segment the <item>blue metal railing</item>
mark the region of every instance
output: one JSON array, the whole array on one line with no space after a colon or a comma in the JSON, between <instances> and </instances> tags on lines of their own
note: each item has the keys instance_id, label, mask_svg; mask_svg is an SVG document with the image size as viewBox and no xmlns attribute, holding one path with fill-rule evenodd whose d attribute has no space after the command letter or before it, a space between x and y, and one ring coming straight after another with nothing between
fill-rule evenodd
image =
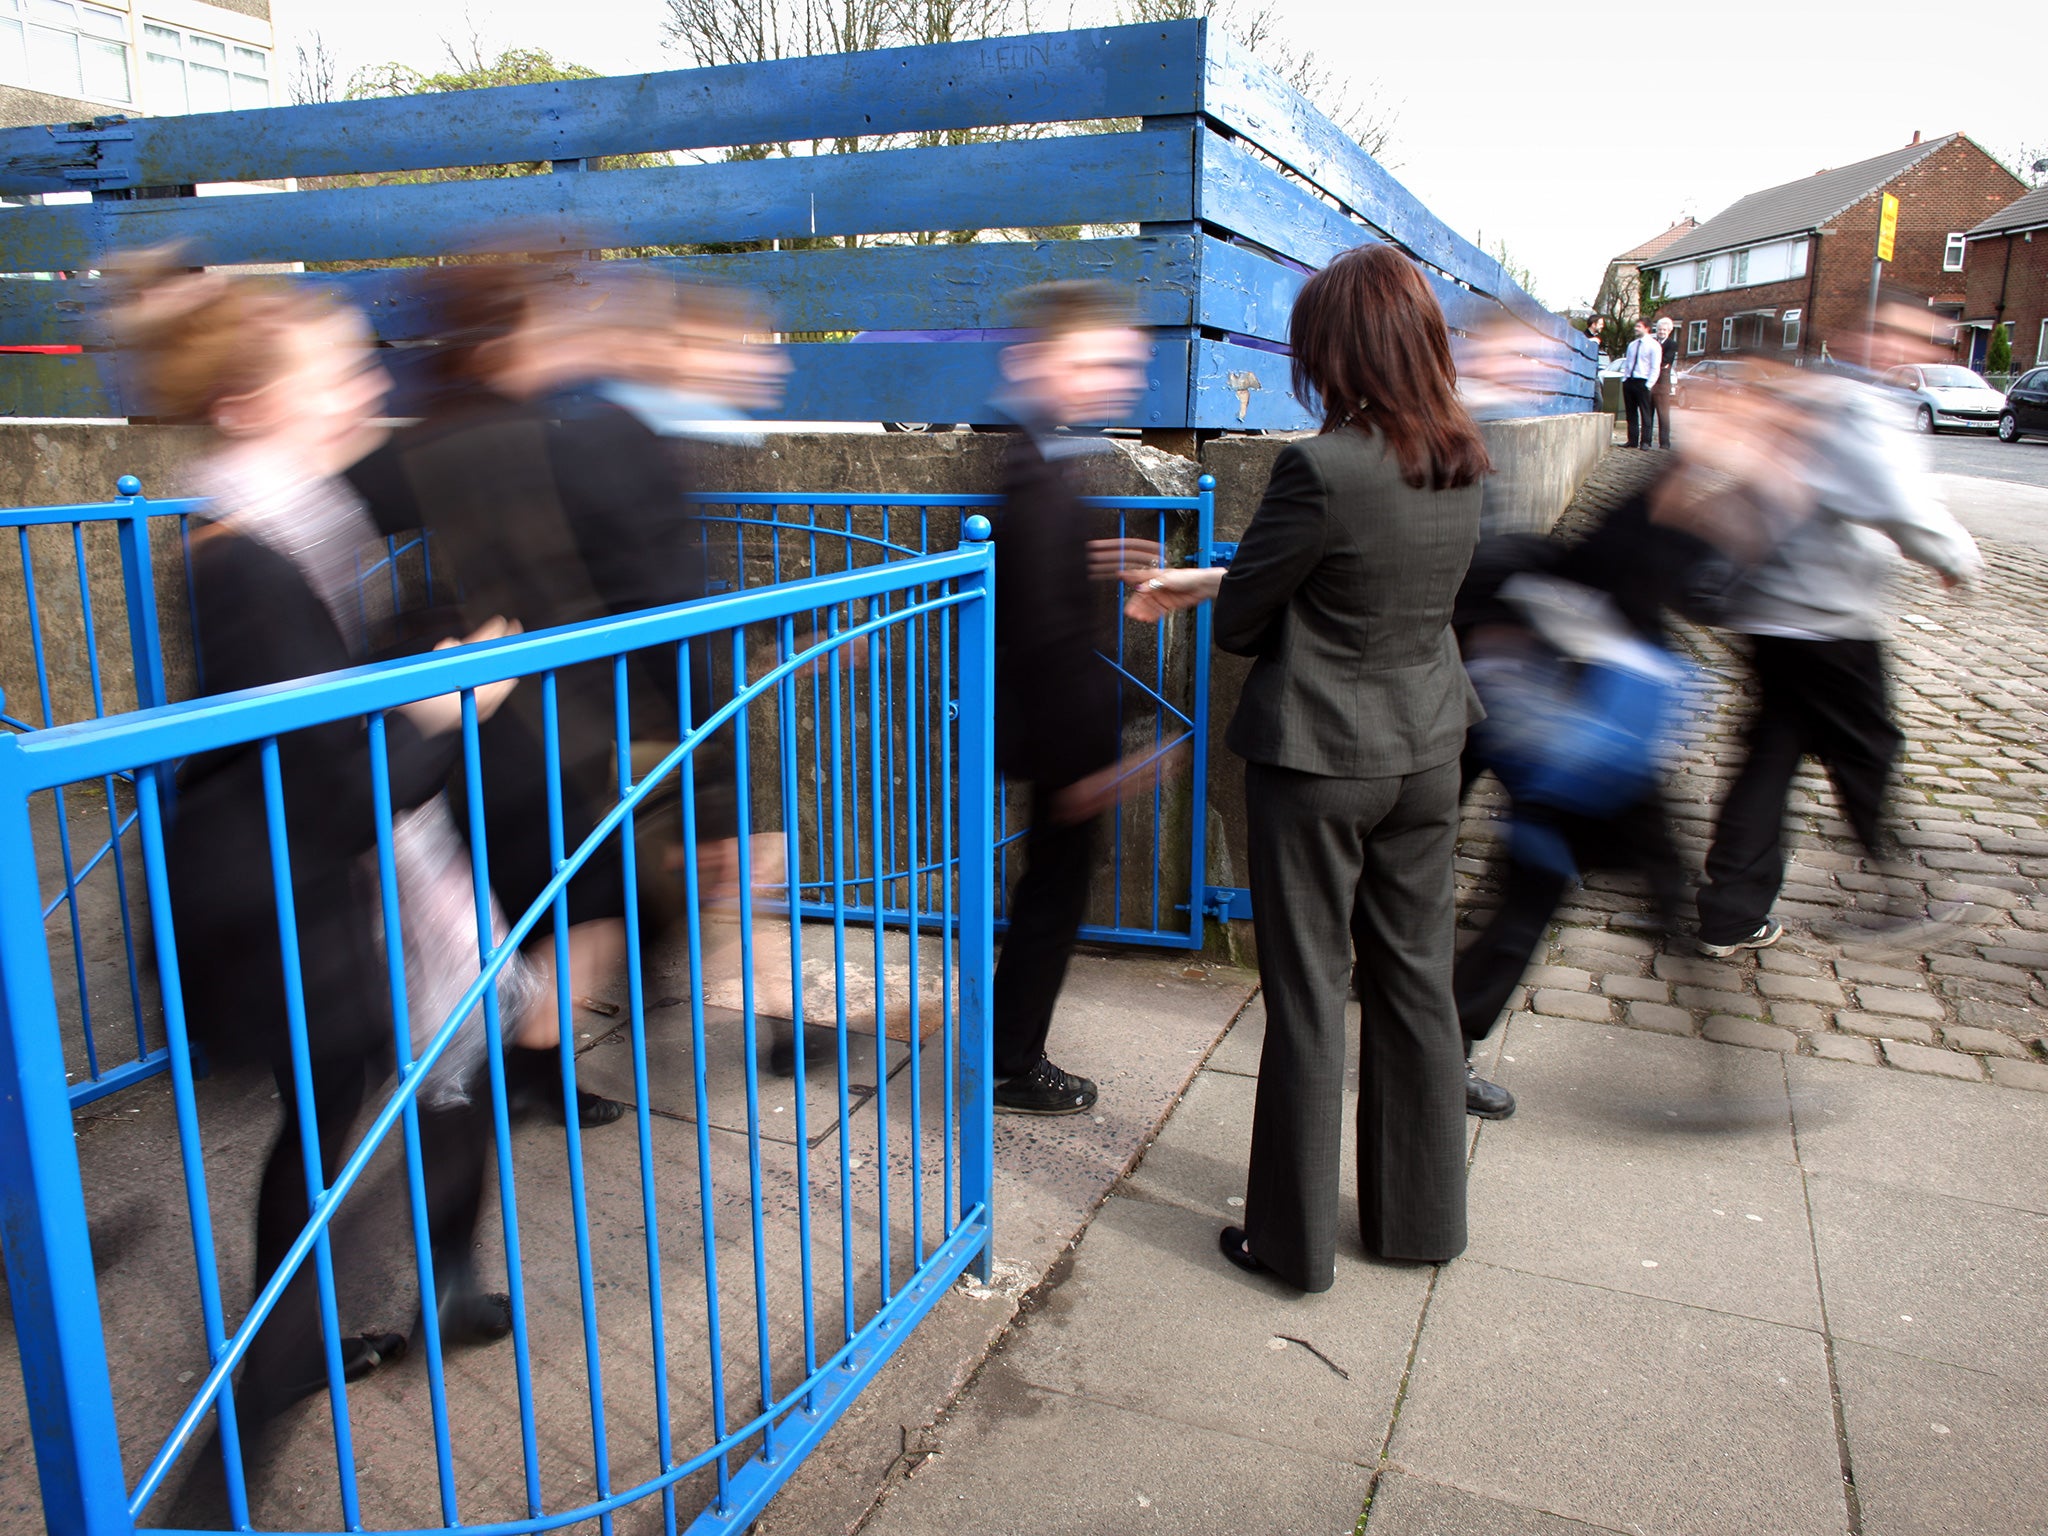
<instances>
[{"instance_id":1,"label":"blue metal railing","mask_svg":"<svg viewBox=\"0 0 2048 1536\"><path fill-rule=\"evenodd\" d=\"M351 1427L397 1388L352 1392L344 1379L331 1229L343 1209L361 1209L372 1159L395 1151L402 1164L421 1296L436 1296L420 1135L420 1092L472 1014L481 1011L517 1388L520 1513L487 1515L501 1468L450 1427L504 1397L445 1369L436 1307L424 1307L425 1384L411 1389L432 1426L434 1476L398 1496L378 1529L522 1533L561 1528L657 1500L665 1529L742 1530L955 1277L990 1256L991 1126L988 1013L995 863L990 552L973 517L960 549L815 575L610 620L0 739L0 1218L49 1529L125 1536L146 1519L210 1414L216 1421L229 1519L236 1528L309 1527L248 1478L229 1380L299 1270L316 1275L333 1458L311 1471L302 1435L293 1478L337 1499L334 1530L363 1528L365 1507ZM306 1156L309 1219L236 1326L228 1325L191 1051L164 851L171 765L196 753L254 746L260 755L272 882L285 963L291 1085L302 1125L316 1124L286 809L295 790L277 743L297 730L365 720L397 1082L331 1180ZM35 858L32 797L115 776L134 785L204 1351L190 1398L166 1405L164 1375L110 1354L100 1307ZM557 677L608 662L614 689L618 798L572 848L564 835L559 771L549 773L555 874L529 908L492 929L487 837L473 824L471 874L478 916L477 975L417 1052L410 1032L383 719L414 700L459 693L469 806L480 805L477 690L509 677L542 694L552 771ZM552 1214L518 1193L536 1150L513 1130L498 1015L498 977L530 937L552 924L557 1004L568 1018L567 900L570 881L613 838L623 854L635 1156L586 1163L580 1129L563 1132L568 1182ZM671 791L679 795L698 1240L668 1247L656 1173L688 1166L673 1142L657 1157L647 956L640 947L638 820ZM730 657L724 695L644 772L634 766L628 659L670 652L685 691L700 647ZM904 825L906 868L919 868L922 828L906 805L932 806L941 899L920 906L912 879L893 941L883 911L854 907L843 856L850 811L866 810L871 849L884 825ZM771 1163L756 1054L761 969L781 957L766 923L787 932L798 1139ZM738 812L737 917L722 916L698 874L698 749L730 728ZM573 1298L590 1391L582 1409L534 1391L533 1287ZM644 1234L644 1280L627 1282L604 1250L606 1320L601 1320L591 1210L626 1168ZM677 1291L698 1275L711 1398L695 1417L668 1392ZM799 836L806 766L821 772L834 832L829 901L801 889ZM871 930L874 972L872 1127L860 1127L852 1050L869 1032L848 1006L861 927ZM706 1005L707 926L736 921L742 998L738 1041ZM834 1003L829 1021L805 1019L806 907L830 922ZM745 1154L713 1133L716 1061L737 1044ZM893 944L908 964L908 1060L892 1074L885 959ZM806 1024L833 1031L826 1129L810 1126ZM124 1430L152 1409L174 1420L132 1483L123 1469ZM821 694L834 730L830 750L803 763L804 694ZM752 1330L725 1330L721 1271L752 1304ZM796 1255L778 1252L771 1206L794 1191ZM604 1362L651 1386L652 1405L628 1412ZM778 833L787 859L781 874L748 864ZM557 1053L571 1103L578 1066L566 1024ZM562 1475L574 1426L586 1421L590 1454ZM772 1298L795 1290L802 1323L779 1327ZM936 1039L923 1025L928 967L939 981ZM837 1285L812 1247L837 1238ZM836 1183L838 1231L813 1206ZM885 736L897 740L899 775L881 776ZM765 742L779 771L755 774L751 754ZM719 1212L737 1209L743 1238L719 1233ZM851 773L864 755L868 790L858 802ZM814 1134L838 1143L813 1163Z\"/></svg>"}]
</instances>

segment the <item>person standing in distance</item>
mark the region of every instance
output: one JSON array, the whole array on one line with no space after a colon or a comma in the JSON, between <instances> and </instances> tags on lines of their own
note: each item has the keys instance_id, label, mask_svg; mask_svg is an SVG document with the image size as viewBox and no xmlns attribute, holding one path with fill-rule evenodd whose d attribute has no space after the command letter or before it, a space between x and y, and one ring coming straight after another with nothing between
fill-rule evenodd
<instances>
[{"instance_id":1,"label":"person standing in distance","mask_svg":"<svg viewBox=\"0 0 2048 1536\"><path fill-rule=\"evenodd\" d=\"M1096 1103L1097 1084L1054 1066L1045 1053L1053 1014L1086 911L1096 856L1099 814L1115 799L1120 778L1119 679L1099 652L1109 614L1096 585L1130 565L1158 565L1159 549L1141 541L1098 540L1069 473L1101 440L1067 429L1104 424L1125 416L1145 389L1149 346L1128 299L1112 285L1077 280L1028 290L1019 300L1027 336L1002 354L1003 403L1016 423L1007 451L1002 505L993 519L996 554L996 759L1006 776L1029 786L1031 805L1022 876L1010 898L1009 927L993 981L994 1098L997 1111L1046 1115L1080 1114Z\"/></svg>"},{"instance_id":2,"label":"person standing in distance","mask_svg":"<svg viewBox=\"0 0 2048 1536\"><path fill-rule=\"evenodd\" d=\"M1650 449L1653 420L1652 394L1661 371L1662 351L1651 332L1650 321L1638 319L1624 359L1623 396L1627 427L1627 447Z\"/></svg>"},{"instance_id":3,"label":"person standing in distance","mask_svg":"<svg viewBox=\"0 0 2048 1536\"><path fill-rule=\"evenodd\" d=\"M1672 416L1676 373L1679 351L1674 322L1667 316L1657 318L1654 327L1654 336L1660 351L1659 371L1652 392L1652 401L1658 446L1667 449L1672 447ZM1643 443L1648 446L1650 434L1646 426Z\"/></svg>"}]
</instances>

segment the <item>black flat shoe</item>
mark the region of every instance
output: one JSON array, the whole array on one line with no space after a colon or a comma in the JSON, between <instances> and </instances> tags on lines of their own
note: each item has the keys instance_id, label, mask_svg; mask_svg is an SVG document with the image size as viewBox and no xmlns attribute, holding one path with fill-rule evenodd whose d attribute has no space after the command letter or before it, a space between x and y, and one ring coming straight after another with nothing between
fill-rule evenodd
<instances>
[{"instance_id":1,"label":"black flat shoe","mask_svg":"<svg viewBox=\"0 0 2048 1536\"><path fill-rule=\"evenodd\" d=\"M1098 1099L1097 1085L1092 1081L1064 1071L1042 1057L1037 1065L1028 1071L1009 1078L998 1084L993 1091L994 1108L999 1113L1059 1116L1078 1114L1090 1109Z\"/></svg>"},{"instance_id":2,"label":"black flat shoe","mask_svg":"<svg viewBox=\"0 0 2048 1536\"><path fill-rule=\"evenodd\" d=\"M392 1333L360 1335L342 1340L344 1379L352 1383L363 1379L382 1366L395 1363L403 1359L407 1352L408 1342L404 1335ZM319 1386L326 1385L324 1375Z\"/></svg>"},{"instance_id":3,"label":"black flat shoe","mask_svg":"<svg viewBox=\"0 0 2048 1536\"><path fill-rule=\"evenodd\" d=\"M1481 1077L1468 1065L1466 1081L1466 1110L1470 1116L1493 1120L1506 1119L1514 1114L1516 1102L1511 1092L1503 1087Z\"/></svg>"},{"instance_id":4,"label":"black flat shoe","mask_svg":"<svg viewBox=\"0 0 2048 1536\"><path fill-rule=\"evenodd\" d=\"M625 1103L578 1089L577 1096L578 1122L581 1128L593 1128L612 1124L624 1117L627 1107Z\"/></svg>"},{"instance_id":5,"label":"black flat shoe","mask_svg":"<svg viewBox=\"0 0 2048 1536\"><path fill-rule=\"evenodd\" d=\"M1249 1252L1245 1230L1236 1226L1227 1226L1220 1231L1218 1242L1219 1248L1225 1258L1235 1266L1249 1273L1271 1275L1275 1272Z\"/></svg>"}]
</instances>

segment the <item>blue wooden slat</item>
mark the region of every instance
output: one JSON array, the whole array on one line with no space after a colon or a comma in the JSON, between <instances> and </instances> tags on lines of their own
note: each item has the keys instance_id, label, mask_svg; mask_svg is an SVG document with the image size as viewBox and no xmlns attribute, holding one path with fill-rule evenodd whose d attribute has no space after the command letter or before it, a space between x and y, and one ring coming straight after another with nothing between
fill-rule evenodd
<instances>
[{"instance_id":1,"label":"blue wooden slat","mask_svg":"<svg viewBox=\"0 0 2048 1536\"><path fill-rule=\"evenodd\" d=\"M1195 343L1192 426L1206 429L1289 431L1315 428L1320 422L1291 394L1289 357L1225 341L1203 339ZM1590 391L1574 381L1564 388L1534 388L1518 397L1510 414L1533 416L1593 410ZM1528 383L1539 386L1542 375L1531 373Z\"/></svg>"},{"instance_id":2,"label":"blue wooden slat","mask_svg":"<svg viewBox=\"0 0 2048 1536\"><path fill-rule=\"evenodd\" d=\"M1117 282L1134 291L1147 324L1185 327L1194 324L1195 262L1192 234L1089 240L1029 241L749 253L605 263L597 269L610 274L626 266L660 272L684 281L712 278L735 284L762 297L778 329L796 331L993 329L1013 325L1012 295L1037 283L1083 277ZM0 344L109 345L98 280L82 279L62 284L0 282ZM309 274L293 280L332 285L365 312L382 341L412 341L433 334L434 319L419 295L418 268L394 268L335 274ZM566 267L570 280L582 278L591 263Z\"/></svg>"},{"instance_id":3,"label":"blue wooden slat","mask_svg":"<svg viewBox=\"0 0 2048 1536\"><path fill-rule=\"evenodd\" d=\"M1496 297L1521 320L1557 340L1576 346L1569 323L1548 311L1505 276L1497 261L1448 227L1301 96L1218 27L1210 27L1205 44L1203 112L1238 133L1327 192L1412 253L1475 288Z\"/></svg>"},{"instance_id":4,"label":"blue wooden slat","mask_svg":"<svg viewBox=\"0 0 2048 1536\"><path fill-rule=\"evenodd\" d=\"M593 80L504 87L426 96L134 120L99 135L33 127L0 132L0 193L303 177L554 160L981 126L1192 113L1199 75L1200 24L1184 22L1067 32Z\"/></svg>"},{"instance_id":5,"label":"blue wooden slat","mask_svg":"<svg viewBox=\"0 0 2048 1536\"><path fill-rule=\"evenodd\" d=\"M783 415L790 420L985 423L1004 419L990 404L997 391L999 342L899 343L812 343L790 347L794 368ZM1186 387L1190 342L1185 338L1163 334L1154 344L1146 397L1121 425L1151 428L1187 426Z\"/></svg>"},{"instance_id":6,"label":"blue wooden slat","mask_svg":"<svg viewBox=\"0 0 2048 1536\"><path fill-rule=\"evenodd\" d=\"M1217 134L1204 132L1201 143L1201 208L1204 224L1236 234L1300 263L1321 267L1343 251L1374 239L1366 228ZM1286 310L1304 278L1279 262L1266 261L1265 273L1251 263L1265 260L1256 253L1213 244L1204 248L1204 325L1283 341L1286 335ZM1469 332L1511 314L1495 301L1425 269L1452 326ZM1574 372L1592 373L1595 364L1574 346L1524 324L1527 348ZM1230 325L1225 317L1239 304L1253 325Z\"/></svg>"},{"instance_id":7,"label":"blue wooden slat","mask_svg":"<svg viewBox=\"0 0 2048 1536\"><path fill-rule=\"evenodd\" d=\"M991 406L997 383L998 342L803 343L789 348L793 367L782 417L789 420L850 421L992 422L1002 418ZM0 416L119 416L127 413L111 356L102 353L54 357L0 354ZM1186 389L1189 343L1185 336L1168 333L1157 341L1147 397L1123 426L1178 427L1187 425Z\"/></svg>"},{"instance_id":8,"label":"blue wooden slat","mask_svg":"<svg viewBox=\"0 0 2048 1536\"><path fill-rule=\"evenodd\" d=\"M1184 130L1100 135L681 167L295 192L265 196L119 201L9 211L0 222L0 271L66 271L90 268L109 251L173 240L190 241L192 260L207 263L357 260L458 253L591 249L653 244L725 242L885 232L1181 220L1192 218L1191 135Z\"/></svg>"},{"instance_id":9,"label":"blue wooden slat","mask_svg":"<svg viewBox=\"0 0 2048 1536\"><path fill-rule=\"evenodd\" d=\"M0 353L0 416L97 417L126 415L111 379L112 359L104 355L82 354L59 355Z\"/></svg>"}]
</instances>

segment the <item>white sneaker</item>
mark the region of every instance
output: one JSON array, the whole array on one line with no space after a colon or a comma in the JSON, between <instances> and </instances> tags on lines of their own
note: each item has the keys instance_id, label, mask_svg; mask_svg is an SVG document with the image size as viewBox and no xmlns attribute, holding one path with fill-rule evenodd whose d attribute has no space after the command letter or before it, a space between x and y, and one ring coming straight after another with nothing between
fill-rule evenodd
<instances>
[{"instance_id":1,"label":"white sneaker","mask_svg":"<svg viewBox=\"0 0 2048 1536\"><path fill-rule=\"evenodd\" d=\"M1759 950L1772 946L1784 935L1783 923L1774 918L1768 918L1751 934L1739 940L1725 944L1699 943L1698 947L1702 955L1714 958L1725 958L1746 950Z\"/></svg>"}]
</instances>

